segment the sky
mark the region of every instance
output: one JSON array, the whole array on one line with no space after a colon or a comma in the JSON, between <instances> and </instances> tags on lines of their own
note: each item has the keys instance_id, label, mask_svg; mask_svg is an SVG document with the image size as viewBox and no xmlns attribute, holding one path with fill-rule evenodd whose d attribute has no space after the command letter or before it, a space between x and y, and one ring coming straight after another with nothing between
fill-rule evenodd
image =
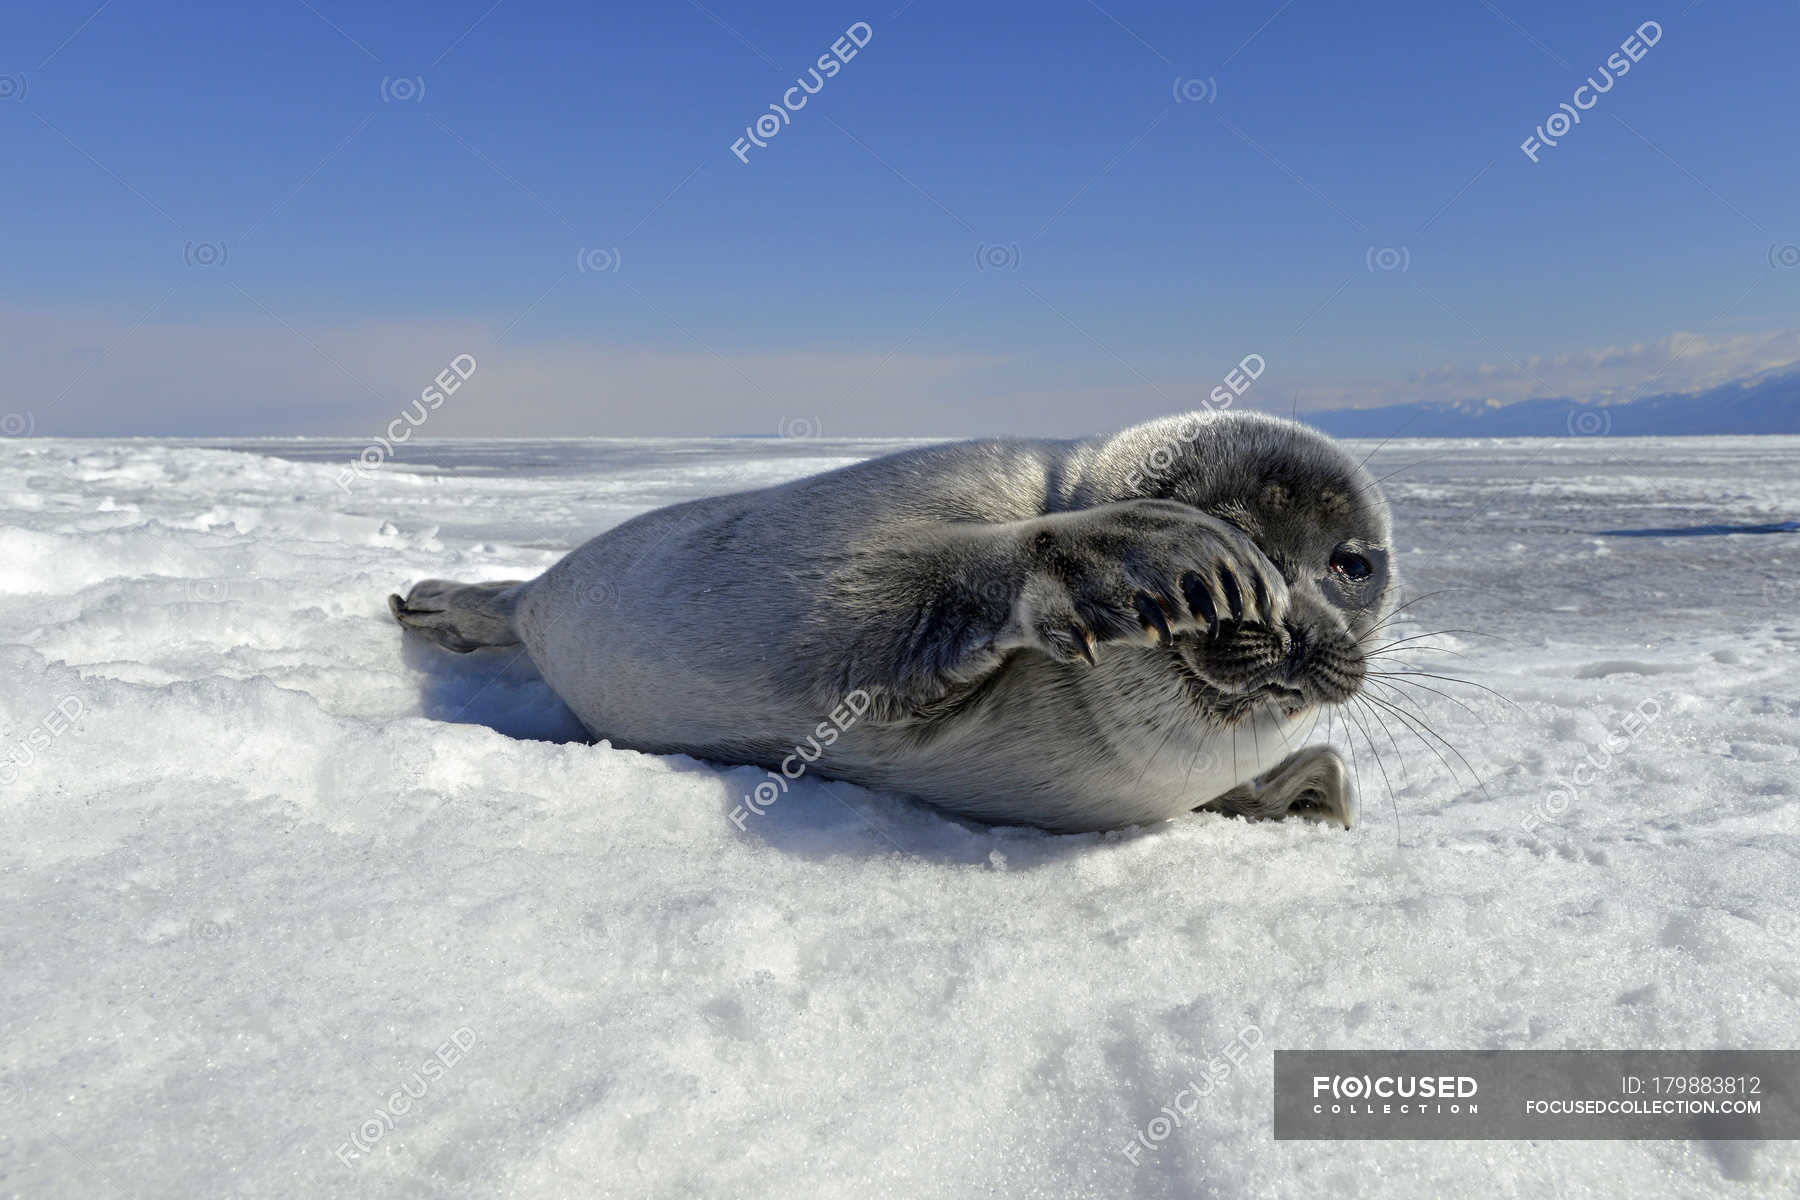
<instances>
[{"instance_id":1,"label":"sky","mask_svg":"<svg viewBox=\"0 0 1800 1200\"><path fill-rule=\"evenodd\" d=\"M1268 364L1241 403L1283 411L1440 399L1607 398L1696 389L1800 360L1800 158L1794 147L1800 5L1447 2L1345 7L1312 0L1225 5L1045 0L981 5L685 2L620 6L522 0L355 5L336 0L82 2L10 5L0 17L0 214L7 286L0 294L0 432L65 435L343 435L377 432L464 354L475 369L426 411L433 436L1085 434L1196 406L1248 354ZM1602 93L1577 90L1629 41L1637 60Z\"/></svg>"}]
</instances>

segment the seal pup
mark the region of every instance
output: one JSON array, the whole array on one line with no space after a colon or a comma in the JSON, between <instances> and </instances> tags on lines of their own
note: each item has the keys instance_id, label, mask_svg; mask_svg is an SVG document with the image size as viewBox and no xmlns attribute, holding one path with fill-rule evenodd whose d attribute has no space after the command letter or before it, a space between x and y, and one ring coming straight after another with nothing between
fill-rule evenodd
<instances>
[{"instance_id":1,"label":"seal pup","mask_svg":"<svg viewBox=\"0 0 1800 1200\"><path fill-rule=\"evenodd\" d=\"M1325 708L1350 700L1364 683L1364 646L1387 614L1394 589L1388 508L1366 470L1326 436L1294 422L1255 413L1211 412L1162 419L1089 440L980 440L916 448L776 486L677 504L635 517L583 544L535 580L469 584L426 579L388 602L399 623L453 651L522 643L548 684L596 736L620 747L817 775L910 794L964 818L1064 832L1110 830L1204 809L1267 818L1295 814L1351 825L1355 809L1348 773L1335 750L1301 746Z\"/></svg>"}]
</instances>

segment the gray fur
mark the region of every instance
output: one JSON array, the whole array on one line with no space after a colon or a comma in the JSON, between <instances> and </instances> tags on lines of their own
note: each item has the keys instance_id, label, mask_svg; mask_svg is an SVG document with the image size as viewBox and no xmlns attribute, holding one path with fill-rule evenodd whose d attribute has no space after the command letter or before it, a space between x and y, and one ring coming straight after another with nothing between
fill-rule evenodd
<instances>
[{"instance_id":1,"label":"gray fur","mask_svg":"<svg viewBox=\"0 0 1800 1200\"><path fill-rule=\"evenodd\" d=\"M1245 412L1170 417L1089 441L982 440L914 449L770 488L704 499L649 512L592 539L529 584L458 585L429 580L392 605L401 622L455 650L521 640L546 680L595 735L622 747L809 772L911 794L966 817L1064 831L1107 829L1168 818L1214 801L1224 810L1270 815L1269 795L1348 823L1348 783L1312 752L1283 777L1280 770L1328 705L1349 699L1363 682L1362 645L1389 608L1389 510L1367 473L1325 436L1289 421ZM1337 547L1360 553L1374 572L1360 584L1328 565ZM1269 770L1289 782L1249 804L1241 790ZM838 732L847 697L865 714Z\"/></svg>"}]
</instances>

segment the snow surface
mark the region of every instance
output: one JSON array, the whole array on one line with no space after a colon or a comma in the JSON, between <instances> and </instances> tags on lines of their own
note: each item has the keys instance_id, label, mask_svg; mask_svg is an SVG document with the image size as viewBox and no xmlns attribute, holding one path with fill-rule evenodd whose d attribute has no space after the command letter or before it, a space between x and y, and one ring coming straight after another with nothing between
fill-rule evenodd
<instances>
[{"instance_id":1,"label":"snow surface","mask_svg":"<svg viewBox=\"0 0 1800 1200\"><path fill-rule=\"evenodd\" d=\"M1355 746L1366 820L1357 831L1201 817L1100 837L970 828L896 797L808 779L740 833L727 816L760 773L581 744L572 718L510 651L455 657L403 642L382 601L422 575L477 579L532 575L589 535L647 506L796 476L892 448L894 444L745 441L418 444L344 489L335 483L361 444L3 441L0 453L0 1193L33 1196L1692 1196L1800 1194L1796 1143L1281 1142L1270 1137L1272 1048L1800 1048L1800 536L1612 536L1603 531L1771 523L1800 516L1800 438L1391 443L1376 453L1397 512L1398 562L1414 604L1400 637L1447 629L1413 665L1454 670L1502 693L1409 679L1453 771L1397 722ZM1192 1117L1130 1162L1124 1150L1231 1041L1254 1027L1253 1049Z\"/></svg>"}]
</instances>

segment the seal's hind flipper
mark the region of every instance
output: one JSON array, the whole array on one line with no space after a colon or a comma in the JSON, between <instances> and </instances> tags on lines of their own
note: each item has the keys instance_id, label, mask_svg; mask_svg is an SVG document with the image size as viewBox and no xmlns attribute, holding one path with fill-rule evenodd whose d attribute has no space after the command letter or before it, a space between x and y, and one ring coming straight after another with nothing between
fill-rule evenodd
<instances>
[{"instance_id":1,"label":"seal's hind flipper","mask_svg":"<svg viewBox=\"0 0 1800 1200\"><path fill-rule=\"evenodd\" d=\"M466 653L482 647L516 645L520 640L510 621L523 581L513 580L474 584L432 579L416 583L403 600L398 594L387 597L390 610L403 627L419 633L453 652Z\"/></svg>"}]
</instances>

